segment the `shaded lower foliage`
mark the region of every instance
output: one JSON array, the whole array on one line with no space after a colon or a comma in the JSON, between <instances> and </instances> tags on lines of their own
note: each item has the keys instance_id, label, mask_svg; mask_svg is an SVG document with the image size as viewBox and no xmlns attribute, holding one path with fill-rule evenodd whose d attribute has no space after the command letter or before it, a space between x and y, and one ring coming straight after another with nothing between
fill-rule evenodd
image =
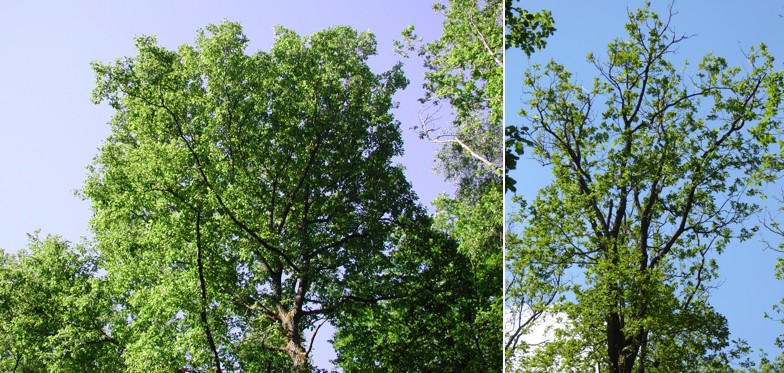
<instances>
[{"instance_id":1,"label":"shaded lower foliage","mask_svg":"<svg viewBox=\"0 0 784 373\"><path fill-rule=\"evenodd\" d=\"M480 317L475 297L476 285L468 258L459 252L457 243L442 233L417 224L398 233L396 244L390 256L392 270L379 278L373 286L384 288L389 295L387 299L347 309L336 320L337 331L334 344L338 354L337 365L349 372L362 371L407 371L411 372L450 371L480 372L495 364L493 355L485 352L480 344L482 331L475 330L476 319Z\"/></svg>"}]
</instances>

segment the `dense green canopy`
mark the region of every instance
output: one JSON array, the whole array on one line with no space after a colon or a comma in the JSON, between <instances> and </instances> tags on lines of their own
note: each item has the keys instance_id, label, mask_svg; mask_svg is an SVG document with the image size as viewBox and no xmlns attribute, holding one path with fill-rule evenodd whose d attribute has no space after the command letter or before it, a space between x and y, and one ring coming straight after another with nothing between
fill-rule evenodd
<instances>
[{"instance_id":1,"label":"dense green canopy","mask_svg":"<svg viewBox=\"0 0 784 373\"><path fill-rule=\"evenodd\" d=\"M275 354L286 353L297 372L307 370L310 342L304 332L353 302L375 300L374 289L355 285L374 280L389 263L390 235L401 218L411 220L420 209L401 169L390 162L402 149L399 125L390 114L393 94L408 83L398 66L377 75L365 64L377 47L373 35L338 26L304 38L287 29L277 27L275 44L269 52L245 54L247 41L239 25L226 22L199 32L195 45L184 45L174 52L158 46L150 36L137 39L138 55L108 64L94 64L99 83L93 94L96 102L107 100L117 112L112 120L112 133L96 158L84 190L96 213L91 223L120 311L112 330L126 345L125 357L130 369L256 370L281 363Z\"/></svg>"}]
</instances>

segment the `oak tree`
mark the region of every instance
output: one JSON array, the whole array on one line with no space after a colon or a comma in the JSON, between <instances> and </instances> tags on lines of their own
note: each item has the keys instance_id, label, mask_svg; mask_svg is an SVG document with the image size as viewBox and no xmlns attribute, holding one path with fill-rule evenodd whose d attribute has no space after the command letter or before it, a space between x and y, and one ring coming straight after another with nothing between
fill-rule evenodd
<instances>
[{"instance_id":1,"label":"oak tree","mask_svg":"<svg viewBox=\"0 0 784 373\"><path fill-rule=\"evenodd\" d=\"M746 53L747 67L730 67L724 58L707 54L692 77L669 61L675 49L688 38L671 31L672 11L661 18L647 6L629 14L628 37L610 42L605 60L589 55L587 60L596 67L597 76L592 87L580 87L565 67L553 61L527 71L524 84L529 88L527 118L532 127L524 133L533 145L533 156L551 169L553 180L531 201L519 242L507 248L521 285L542 283L544 276L569 278L556 283L560 294L546 311L564 318L552 332L551 340L517 357L519 371L681 372L731 371L727 321L707 301L718 270L715 260L731 240L748 238L752 233L740 225L757 209L748 196L757 192L751 176L764 163L768 132L778 125L774 119L779 109L781 72L773 70L773 60L763 44Z\"/></svg>"},{"instance_id":2,"label":"oak tree","mask_svg":"<svg viewBox=\"0 0 784 373\"><path fill-rule=\"evenodd\" d=\"M390 161L403 150L399 124L390 113L393 93L408 85L399 65L376 75L366 62L377 51L373 34L337 26L303 38L279 26L275 31L275 43L269 52L245 53L248 41L238 24L226 22L199 31L195 44L168 51L152 37L136 38L137 56L93 65L97 78L94 102L107 101L116 112L111 121L112 132L96 157L83 191L95 210L91 223L100 254L105 260L109 285L119 306L112 330L124 346L123 356L131 371L310 371L309 355L318 326L352 303L373 301L382 296L354 286L378 275L389 264L390 236L398 220L414 218L416 199L400 168Z\"/></svg>"}]
</instances>

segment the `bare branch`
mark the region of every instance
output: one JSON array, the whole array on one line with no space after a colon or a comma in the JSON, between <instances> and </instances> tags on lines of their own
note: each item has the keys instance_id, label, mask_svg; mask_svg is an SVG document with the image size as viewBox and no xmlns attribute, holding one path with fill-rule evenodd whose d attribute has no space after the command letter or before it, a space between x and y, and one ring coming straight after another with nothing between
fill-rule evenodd
<instances>
[{"instance_id":1,"label":"bare branch","mask_svg":"<svg viewBox=\"0 0 784 373\"><path fill-rule=\"evenodd\" d=\"M423 113L436 105L432 105L419 112L419 119L421 127L420 135L433 143L455 143L457 144L470 154L471 157L481 162L492 170L495 171L500 171L501 167L495 164L480 154L475 151L455 134L443 134L435 136L435 138L431 137L431 133L438 129L429 128L430 123L434 120L434 114L427 114L423 119ZM442 108L439 106L436 112L436 113Z\"/></svg>"},{"instance_id":2,"label":"bare branch","mask_svg":"<svg viewBox=\"0 0 784 373\"><path fill-rule=\"evenodd\" d=\"M306 350L305 355L306 357L309 356L313 346L314 342L314 340L320 328L329 320L330 316L331 315L327 315L316 327L313 332L310 338L308 349Z\"/></svg>"}]
</instances>

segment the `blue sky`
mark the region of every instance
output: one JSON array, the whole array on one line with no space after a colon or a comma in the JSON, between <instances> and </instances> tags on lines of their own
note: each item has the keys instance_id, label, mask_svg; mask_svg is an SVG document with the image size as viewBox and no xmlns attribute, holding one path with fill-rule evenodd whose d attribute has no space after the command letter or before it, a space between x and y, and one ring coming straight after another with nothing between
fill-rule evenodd
<instances>
[{"instance_id":1,"label":"blue sky","mask_svg":"<svg viewBox=\"0 0 784 373\"><path fill-rule=\"evenodd\" d=\"M408 24L414 24L424 40L431 40L440 34L441 18L430 9L431 1L414 0L377 2L340 0L327 2L315 1L154 1L112 2L95 0L70 2L52 1L4 1L0 17L0 161L0 247L13 252L27 244L26 234L41 228L42 234L58 234L75 243L88 234L89 203L74 196L73 191L80 188L86 175L85 169L109 133L108 122L113 111L105 104L96 106L90 103L90 93L94 85L94 75L90 67L90 61L110 62L119 57L135 55L133 36L156 35L160 44L172 49L180 45L193 42L197 29L224 19L241 23L251 43L247 53L269 49L273 41L273 26L280 24L304 36L337 24L349 25L361 31L369 30L376 34L379 55L369 61L376 73L391 68L400 58L392 53L392 42ZM403 62L411 83L408 89L397 96L400 106L395 113L404 134L406 154L401 161L422 202L429 205L438 193L452 191L432 170L436 146L418 138L415 132L408 129L417 124L420 105L416 100L423 95L421 61L414 58ZM322 327L319 344L314 349L314 361L321 368L331 367L327 360L334 355L326 341L332 332Z\"/></svg>"},{"instance_id":2,"label":"blue sky","mask_svg":"<svg viewBox=\"0 0 784 373\"><path fill-rule=\"evenodd\" d=\"M528 10L548 9L552 12L557 30L545 49L538 52L529 60L520 51L508 51L506 62L506 123L521 123L517 113L522 105L522 73L532 62L545 63L551 58L562 64L585 86L591 86L596 70L584 60L587 53L592 51L599 59L606 55L606 45L615 38L624 38L627 9L634 10L643 5L643 1L542 1L532 0L523 2ZM673 4L676 13L671 26L679 34L694 35L682 44L678 53L671 58L677 70L686 59L693 68L707 52L725 57L731 65L741 65L745 62L742 52L763 41L777 60L774 68L784 69L784 39L780 36L784 31L784 3L777 1L759 1L739 3L730 1L684 1ZM784 282L774 279L774 265L781 254L765 249L759 237L740 244L735 241L719 259L720 287L712 292L711 302L718 311L727 317L732 339L743 338L754 348L763 348L774 357L781 352L773 344L776 337L784 331L784 324L763 318L765 312L771 313L771 306L778 303L784 295ZM550 179L548 172L531 159L522 159L512 176L517 179L518 193L530 200ZM668 2L654 2L652 9L662 15L666 14ZM767 236L774 243L782 238ZM756 218L752 218L751 224L756 223Z\"/></svg>"}]
</instances>

